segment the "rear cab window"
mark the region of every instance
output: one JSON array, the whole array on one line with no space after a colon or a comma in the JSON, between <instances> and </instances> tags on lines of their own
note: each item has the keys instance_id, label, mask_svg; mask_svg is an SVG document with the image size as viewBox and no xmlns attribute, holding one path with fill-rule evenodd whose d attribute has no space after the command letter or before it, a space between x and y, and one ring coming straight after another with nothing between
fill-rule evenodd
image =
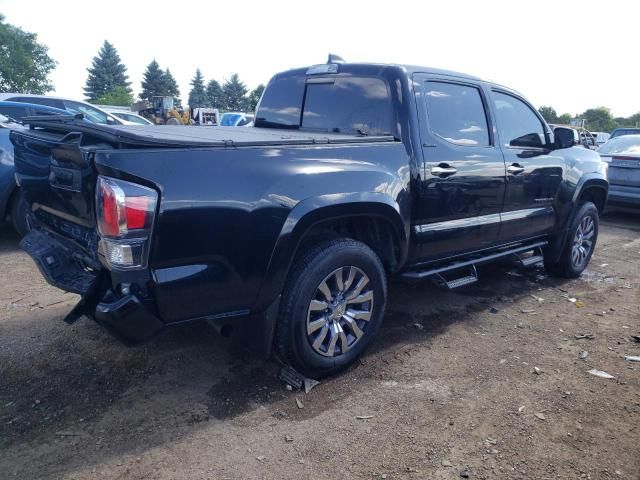
<instances>
[{"instance_id":1,"label":"rear cab window","mask_svg":"<svg viewBox=\"0 0 640 480\"><path fill-rule=\"evenodd\" d=\"M303 74L273 79L265 92L258 109L255 123L256 127L286 128L317 132L354 134L355 135L391 135L392 115L391 101L387 82L378 77L354 76L306 77Z\"/></svg>"}]
</instances>

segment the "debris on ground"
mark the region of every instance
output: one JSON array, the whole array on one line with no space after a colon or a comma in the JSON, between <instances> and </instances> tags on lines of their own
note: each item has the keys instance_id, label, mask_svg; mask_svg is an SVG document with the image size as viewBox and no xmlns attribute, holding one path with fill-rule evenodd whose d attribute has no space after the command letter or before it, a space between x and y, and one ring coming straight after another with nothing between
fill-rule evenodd
<instances>
[{"instance_id":1,"label":"debris on ground","mask_svg":"<svg viewBox=\"0 0 640 480\"><path fill-rule=\"evenodd\" d=\"M452 463L448 460L444 459L441 461L441 465L444 467L453 467Z\"/></svg>"},{"instance_id":2,"label":"debris on ground","mask_svg":"<svg viewBox=\"0 0 640 480\"><path fill-rule=\"evenodd\" d=\"M584 360L585 359L587 358L589 354L588 351L585 350L580 353L579 358Z\"/></svg>"},{"instance_id":3,"label":"debris on ground","mask_svg":"<svg viewBox=\"0 0 640 480\"><path fill-rule=\"evenodd\" d=\"M542 374L542 370L538 367L534 367L533 370L533 371L536 375L540 375Z\"/></svg>"},{"instance_id":4,"label":"debris on ground","mask_svg":"<svg viewBox=\"0 0 640 480\"><path fill-rule=\"evenodd\" d=\"M589 374L600 377L600 378L611 379L616 378L612 375L606 372L600 370L594 369L592 369L588 371Z\"/></svg>"},{"instance_id":5,"label":"debris on ground","mask_svg":"<svg viewBox=\"0 0 640 480\"><path fill-rule=\"evenodd\" d=\"M489 311L491 312L489 313L495 314L499 313L499 310L497 308L493 307L491 307Z\"/></svg>"},{"instance_id":6,"label":"debris on ground","mask_svg":"<svg viewBox=\"0 0 640 480\"><path fill-rule=\"evenodd\" d=\"M293 442L293 437L289 435L285 435L285 441L288 442Z\"/></svg>"},{"instance_id":7,"label":"debris on ground","mask_svg":"<svg viewBox=\"0 0 640 480\"><path fill-rule=\"evenodd\" d=\"M374 418L374 416L372 415L359 415L355 417L355 418L359 420L365 420Z\"/></svg>"},{"instance_id":8,"label":"debris on ground","mask_svg":"<svg viewBox=\"0 0 640 480\"><path fill-rule=\"evenodd\" d=\"M544 302L544 298L536 296L536 295L531 294L530 296L537 301L539 302L537 303L542 303Z\"/></svg>"},{"instance_id":9,"label":"debris on ground","mask_svg":"<svg viewBox=\"0 0 640 480\"><path fill-rule=\"evenodd\" d=\"M577 334L575 335L575 339L587 339L591 340L595 338L595 335L591 333L587 333L585 334Z\"/></svg>"},{"instance_id":10,"label":"debris on ground","mask_svg":"<svg viewBox=\"0 0 640 480\"><path fill-rule=\"evenodd\" d=\"M631 338L636 342L640 343L640 335L632 335Z\"/></svg>"},{"instance_id":11,"label":"debris on ground","mask_svg":"<svg viewBox=\"0 0 640 480\"><path fill-rule=\"evenodd\" d=\"M534 416L539 419L544 421L546 418L544 414L540 412L536 412L535 414L534 412Z\"/></svg>"},{"instance_id":12,"label":"debris on ground","mask_svg":"<svg viewBox=\"0 0 640 480\"><path fill-rule=\"evenodd\" d=\"M314 379L309 378L305 378L304 381L304 388L305 394L307 394L316 386L320 384L320 382Z\"/></svg>"},{"instance_id":13,"label":"debris on ground","mask_svg":"<svg viewBox=\"0 0 640 480\"><path fill-rule=\"evenodd\" d=\"M537 312L535 310L531 309L523 309L522 308L521 313L526 314L536 314Z\"/></svg>"},{"instance_id":14,"label":"debris on ground","mask_svg":"<svg viewBox=\"0 0 640 480\"><path fill-rule=\"evenodd\" d=\"M295 400L296 404L299 410L304 408L304 404L303 403L300 399L296 397Z\"/></svg>"},{"instance_id":15,"label":"debris on ground","mask_svg":"<svg viewBox=\"0 0 640 480\"><path fill-rule=\"evenodd\" d=\"M460 472L459 474L461 478L469 478L470 476L470 471L468 466L465 466Z\"/></svg>"},{"instance_id":16,"label":"debris on ground","mask_svg":"<svg viewBox=\"0 0 640 480\"><path fill-rule=\"evenodd\" d=\"M640 362L640 356L633 356L625 355L625 360L635 362Z\"/></svg>"},{"instance_id":17,"label":"debris on ground","mask_svg":"<svg viewBox=\"0 0 640 480\"><path fill-rule=\"evenodd\" d=\"M582 308L586 305L585 304L583 301L579 300L578 300L575 302L575 306L578 308Z\"/></svg>"},{"instance_id":18,"label":"debris on ground","mask_svg":"<svg viewBox=\"0 0 640 480\"><path fill-rule=\"evenodd\" d=\"M418 329L418 330L422 330L424 329L424 325L418 322L411 324L412 327Z\"/></svg>"}]
</instances>

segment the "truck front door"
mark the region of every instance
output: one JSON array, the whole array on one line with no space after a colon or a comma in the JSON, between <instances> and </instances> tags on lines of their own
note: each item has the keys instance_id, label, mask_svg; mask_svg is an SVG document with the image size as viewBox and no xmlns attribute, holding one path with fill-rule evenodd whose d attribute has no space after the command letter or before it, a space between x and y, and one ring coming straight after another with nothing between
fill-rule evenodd
<instances>
[{"instance_id":1,"label":"truck front door","mask_svg":"<svg viewBox=\"0 0 640 480\"><path fill-rule=\"evenodd\" d=\"M496 145L486 96L480 85L464 79L418 74L413 77L417 103L423 155L422 176L418 184L412 234L417 244L421 261L446 254L452 255L490 247L497 242L500 224L500 217L505 189L505 164L500 148Z\"/></svg>"},{"instance_id":2,"label":"truck front door","mask_svg":"<svg viewBox=\"0 0 640 480\"><path fill-rule=\"evenodd\" d=\"M562 182L564 159L561 153L547 149L546 127L540 115L523 99L511 92L493 89L490 92L499 141L506 162L507 177L505 200L499 237L501 241L522 240L549 233L555 224L554 200Z\"/></svg>"}]
</instances>

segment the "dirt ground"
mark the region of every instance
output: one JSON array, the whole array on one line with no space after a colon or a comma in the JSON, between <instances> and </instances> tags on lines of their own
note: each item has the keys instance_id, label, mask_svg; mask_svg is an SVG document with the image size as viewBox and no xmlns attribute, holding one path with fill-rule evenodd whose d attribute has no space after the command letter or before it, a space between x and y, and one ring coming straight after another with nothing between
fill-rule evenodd
<instances>
[{"instance_id":1,"label":"dirt ground","mask_svg":"<svg viewBox=\"0 0 640 480\"><path fill-rule=\"evenodd\" d=\"M10 232L0 232L0 478L28 479L345 479L454 479L466 474L471 478L571 479L576 478L640 478L640 364L625 360L624 355L640 355L640 346L631 336L640 334L640 214L614 213L603 218L598 246L590 267L580 280L568 281L547 277L542 269L520 270L507 262L482 268L478 284L447 293L428 283L412 286L392 281L388 310L378 339L356 367L323 382L308 394L288 391L278 379L279 363L255 359L236 349L205 323L170 330L143 346L127 349L86 318L69 327L61 321L77 299L47 285ZM587 373L594 368L616 377L608 380Z\"/></svg>"}]
</instances>

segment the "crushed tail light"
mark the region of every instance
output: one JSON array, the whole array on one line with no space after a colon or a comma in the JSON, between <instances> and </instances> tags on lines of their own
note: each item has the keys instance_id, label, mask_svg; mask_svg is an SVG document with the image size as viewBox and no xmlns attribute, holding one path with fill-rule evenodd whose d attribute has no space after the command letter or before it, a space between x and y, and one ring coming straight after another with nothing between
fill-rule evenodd
<instances>
[{"instance_id":1,"label":"crushed tail light","mask_svg":"<svg viewBox=\"0 0 640 480\"><path fill-rule=\"evenodd\" d=\"M146 267L148 254L148 249L157 201L157 194L155 190L136 184L99 175L98 180L96 204L98 229L101 237L99 245L99 250L108 268L117 270L138 269Z\"/></svg>"}]
</instances>

